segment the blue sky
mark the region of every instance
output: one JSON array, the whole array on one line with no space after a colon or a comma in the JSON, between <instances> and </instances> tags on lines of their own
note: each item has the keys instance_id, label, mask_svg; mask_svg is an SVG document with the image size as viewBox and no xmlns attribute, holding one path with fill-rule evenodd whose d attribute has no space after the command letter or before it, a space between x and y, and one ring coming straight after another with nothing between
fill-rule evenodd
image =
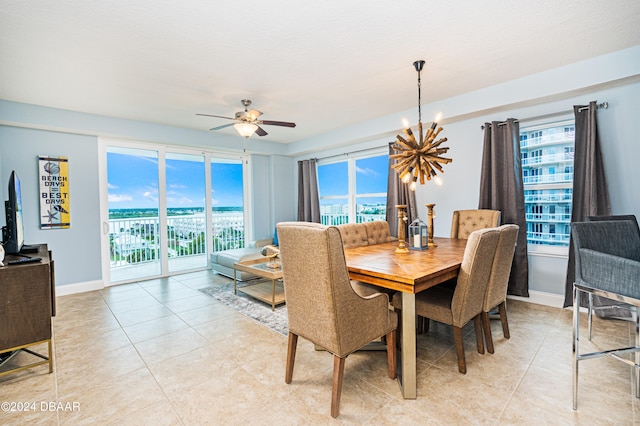
<instances>
[{"instance_id":1,"label":"blue sky","mask_svg":"<svg viewBox=\"0 0 640 426\"><path fill-rule=\"evenodd\" d=\"M381 193L386 193L387 189L388 172L389 168L388 163L388 156L381 156L359 159L355 161L356 171L356 194ZM339 195L346 196L348 193L348 165L346 160L341 162L322 165L318 166L318 178L320 193L321 195ZM327 200L322 204L343 204L348 203L346 199L342 200ZM370 202L366 199L358 199L359 202ZM379 202L379 199L371 199L371 202Z\"/></svg>"},{"instance_id":2,"label":"blue sky","mask_svg":"<svg viewBox=\"0 0 640 426\"><path fill-rule=\"evenodd\" d=\"M158 159L151 156L139 155L131 155L115 152L107 152L109 209L130 208L158 208ZM188 161L169 157L166 161L167 195L167 208L191 207L204 207L205 203L204 162ZM212 202L214 207L243 206L242 180L242 165L238 163L221 162L212 164ZM387 155L356 160L356 193L361 194L386 192L387 182L388 160ZM348 195L347 161L319 166L318 174L319 185L321 195ZM344 200L335 200L336 205ZM369 202L364 198L358 202Z\"/></svg>"},{"instance_id":3,"label":"blue sky","mask_svg":"<svg viewBox=\"0 0 640 426\"><path fill-rule=\"evenodd\" d=\"M158 208L158 159L148 156L139 156L111 152L107 153L109 209L128 208ZM199 162L168 158L166 162L167 194L167 207L204 207L205 201L204 162ZM242 165L238 162L237 164L221 163L212 163L212 202L214 207L231 206L242 206L243 202L242 185Z\"/></svg>"}]
</instances>

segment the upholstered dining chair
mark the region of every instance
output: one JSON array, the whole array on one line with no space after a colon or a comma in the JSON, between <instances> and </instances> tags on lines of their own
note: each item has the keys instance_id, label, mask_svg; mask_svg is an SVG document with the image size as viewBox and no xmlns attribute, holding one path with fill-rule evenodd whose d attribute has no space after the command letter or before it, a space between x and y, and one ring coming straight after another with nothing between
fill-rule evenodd
<instances>
[{"instance_id":1,"label":"upholstered dining chair","mask_svg":"<svg viewBox=\"0 0 640 426\"><path fill-rule=\"evenodd\" d=\"M506 224L497 228L500 232L500 236L498 242L484 299L482 314L482 320L487 350L490 353L494 353L494 348L489 319L489 312L497 307L498 309L503 331L503 335L506 339L510 338L507 316L506 305L507 290L519 227L514 224Z\"/></svg>"},{"instance_id":2,"label":"upholstered dining chair","mask_svg":"<svg viewBox=\"0 0 640 426\"><path fill-rule=\"evenodd\" d=\"M355 293L350 284L341 237L336 227L306 222L282 222L277 225L289 326L285 382L290 384L292 380L298 336L300 336L332 353L334 359L331 410L332 417L338 417L346 357L375 339L386 336L388 372L390 378L396 378L396 340L397 314L390 309L388 295L380 293L364 298Z\"/></svg>"},{"instance_id":3,"label":"upholstered dining chair","mask_svg":"<svg viewBox=\"0 0 640 426\"><path fill-rule=\"evenodd\" d=\"M588 339L591 340L592 336L592 329L593 315L595 312L598 316L598 311L609 311L610 315L610 318L632 321L637 310L631 305L619 302L614 302L610 305L600 306L594 306L593 293L588 293ZM640 228L637 219L635 215L612 215L608 216L588 216L586 221L599 221L622 220L629 220L634 223L638 235L640 236Z\"/></svg>"},{"instance_id":4,"label":"upholstered dining chair","mask_svg":"<svg viewBox=\"0 0 640 426\"><path fill-rule=\"evenodd\" d=\"M438 285L416 294L416 314L429 320L431 319L445 324L452 325L458 361L459 373L466 374L466 365L462 329L469 321L474 321L478 353L484 353L484 348L481 323L481 316L485 295L500 234L496 228L488 228L472 232L469 236L455 288ZM393 296L393 305L395 309L402 309L402 296L398 293Z\"/></svg>"},{"instance_id":5,"label":"upholstered dining chair","mask_svg":"<svg viewBox=\"0 0 640 426\"><path fill-rule=\"evenodd\" d=\"M380 221L365 222L361 224L343 224L338 227L342 236L344 248L349 248L367 245L374 245L393 241L394 237L391 236L389 224L385 221L379 220ZM386 293L391 297L395 292L395 290L384 288L355 280L351 280L352 287L357 294L363 297L367 297L376 293ZM354 227L360 226L366 230L366 241L363 242L358 234L351 235L355 229Z\"/></svg>"},{"instance_id":6,"label":"upholstered dining chair","mask_svg":"<svg viewBox=\"0 0 640 426\"><path fill-rule=\"evenodd\" d=\"M480 229L498 227L500 224L501 212L497 210L481 209L475 210L457 210L453 212L450 238L456 238L467 239L471 232Z\"/></svg>"},{"instance_id":7,"label":"upholstered dining chair","mask_svg":"<svg viewBox=\"0 0 640 426\"><path fill-rule=\"evenodd\" d=\"M610 221L575 222L571 224L571 233L575 255L575 280L573 286L573 410L577 409L578 389L578 365L580 361L606 356L621 361L634 367L636 397L640 397L640 318L636 314L635 346L610 349L581 354L579 343L580 313L580 301L582 293L593 294L629 304L638 309L640 305L640 235L637 231L637 225L631 220L614 220ZM635 352L635 363L624 355Z\"/></svg>"}]
</instances>

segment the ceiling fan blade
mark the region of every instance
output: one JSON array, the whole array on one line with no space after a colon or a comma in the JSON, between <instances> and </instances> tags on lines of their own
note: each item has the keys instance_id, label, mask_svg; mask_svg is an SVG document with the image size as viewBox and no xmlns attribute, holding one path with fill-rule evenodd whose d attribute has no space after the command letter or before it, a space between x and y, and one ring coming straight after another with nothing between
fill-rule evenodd
<instances>
[{"instance_id":1,"label":"ceiling fan blade","mask_svg":"<svg viewBox=\"0 0 640 426\"><path fill-rule=\"evenodd\" d=\"M275 121L268 120L264 120L260 122L262 123L261 124L267 125L271 125L287 127L292 127L290 128L296 127L296 124L291 122Z\"/></svg>"},{"instance_id":2,"label":"ceiling fan blade","mask_svg":"<svg viewBox=\"0 0 640 426\"><path fill-rule=\"evenodd\" d=\"M216 115L204 114L196 113L196 115L201 116L213 117L218 118L229 119L233 120L236 118L221 116Z\"/></svg>"},{"instance_id":3,"label":"ceiling fan blade","mask_svg":"<svg viewBox=\"0 0 640 426\"><path fill-rule=\"evenodd\" d=\"M247 112L246 115L251 121L255 120L260 116L262 115L262 112L252 109Z\"/></svg>"},{"instance_id":4,"label":"ceiling fan blade","mask_svg":"<svg viewBox=\"0 0 640 426\"><path fill-rule=\"evenodd\" d=\"M255 132L258 136L266 136L268 134L265 130L258 126Z\"/></svg>"},{"instance_id":5,"label":"ceiling fan blade","mask_svg":"<svg viewBox=\"0 0 640 426\"><path fill-rule=\"evenodd\" d=\"M216 127L209 129L210 131L214 131L229 127L234 125L232 122L231 124L227 124Z\"/></svg>"}]
</instances>

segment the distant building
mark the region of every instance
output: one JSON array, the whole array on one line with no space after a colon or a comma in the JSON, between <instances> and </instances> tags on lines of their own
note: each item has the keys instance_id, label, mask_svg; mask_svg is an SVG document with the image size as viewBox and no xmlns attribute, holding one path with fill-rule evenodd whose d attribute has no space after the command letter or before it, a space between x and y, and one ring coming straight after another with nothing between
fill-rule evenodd
<instances>
[{"instance_id":1,"label":"distant building","mask_svg":"<svg viewBox=\"0 0 640 426\"><path fill-rule=\"evenodd\" d=\"M155 246L139 236L140 235L123 234L119 234L121 235L114 236L112 241L113 241L114 252L122 257L126 257L138 250L155 248Z\"/></svg>"},{"instance_id":2,"label":"distant building","mask_svg":"<svg viewBox=\"0 0 640 426\"><path fill-rule=\"evenodd\" d=\"M573 177L575 124L571 121L564 123L556 123L552 126L524 129L520 134L520 143L527 227L527 240L529 244L541 244L561 246L568 246L569 242L572 204L572 183Z\"/></svg>"}]
</instances>

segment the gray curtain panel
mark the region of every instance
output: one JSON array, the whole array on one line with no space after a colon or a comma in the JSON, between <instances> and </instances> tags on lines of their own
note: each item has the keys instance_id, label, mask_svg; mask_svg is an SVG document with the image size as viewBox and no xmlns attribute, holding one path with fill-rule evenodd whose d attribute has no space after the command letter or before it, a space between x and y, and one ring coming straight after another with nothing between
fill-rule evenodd
<instances>
[{"instance_id":1,"label":"gray curtain panel","mask_svg":"<svg viewBox=\"0 0 640 426\"><path fill-rule=\"evenodd\" d=\"M321 221L319 198L319 192L317 178L317 159L310 159L298 161L298 221L313 222L320 223Z\"/></svg>"},{"instance_id":2,"label":"gray curtain panel","mask_svg":"<svg viewBox=\"0 0 640 426\"><path fill-rule=\"evenodd\" d=\"M399 178L399 176L391 166L397 160L389 158L389 168L387 194L386 215L386 220L389 224L391 236L398 237L398 218L396 205L407 205L406 214L407 212L407 222L405 225L405 235L407 235L407 225L417 218L417 206L415 192L409 190L408 185L403 183ZM389 156L395 154L393 147L393 143L389 143Z\"/></svg>"},{"instance_id":3,"label":"gray curtain panel","mask_svg":"<svg viewBox=\"0 0 640 426\"><path fill-rule=\"evenodd\" d=\"M493 122L484 124L484 145L481 171L479 209L486 209L501 210L502 224L517 224L520 230L518 234L517 243L508 288L508 294L519 296L528 297L528 267L526 222L522 171L520 154L519 125L515 119L510 118L505 123Z\"/></svg>"},{"instance_id":4,"label":"gray curtain panel","mask_svg":"<svg viewBox=\"0 0 640 426\"><path fill-rule=\"evenodd\" d=\"M579 105L574 107L575 121L575 148L571 222L581 222L586 221L588 216L607 216L611 215L610 201L600 146L599 136L597 130L597 101L591 101L588 106ZM564 306L570 306L574 303L572 290L575 277L575 257L572 237L570 239L567 273L565 287L565 295ZM612 303L603 298L594 298L594 307ZM586 297L581 301L581 305L587 306Z\"/></svg>"}]
</instances>

